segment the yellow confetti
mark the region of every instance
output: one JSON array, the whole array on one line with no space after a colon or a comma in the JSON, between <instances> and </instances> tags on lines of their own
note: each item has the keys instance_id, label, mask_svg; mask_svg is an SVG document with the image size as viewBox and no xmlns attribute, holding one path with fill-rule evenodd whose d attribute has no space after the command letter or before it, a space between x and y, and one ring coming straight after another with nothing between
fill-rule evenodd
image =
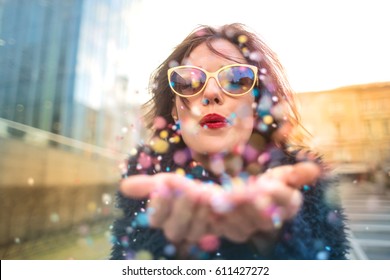
<instances>
[{"instance_id":1,"label":"yellow confetti","mask_svg":"<svg viewBox=\"0 0 390 280\"><path fill-rule=\"evenodd\" d=\"M153 255L148 251L144 250L142 250L138 251L135 255L135 259L138 260L151 260L153 259Z\"/></svg>"},{"instance_id":2,"label":"yellow confetti","mask_svg":"<svg viewBox=\"0 0 390 280\"><path fill-rule=\"evenodd\" d=\"M200 85L200 81L198 80L193 79L191 82L193 88L198 88Z\"/></svg>"},{"instance_id":3,"label":"yellow confetti","mask_svg":"<svg viewBox=\"0 0 390 280\"><path fill-rule=\"evenodd\" d=\"M245 35L240 35L238 38L239 43L243 44L247 42L248 41L248 37Z\"/></svg>"},{"instance_id":4,"label":"yellow confetti","mask_svg":"<svg viewBox=\"0 0 390 280\"><path fill-rule=\"evenodd\" d=\"M162 139L166 139L168 136L168 132L165 130L164 130L159 133L161 134L159 134Z\"/></svg>"},{"instance_id":5,"label":"yellow confetti","mask_svg":"<svg viewBox=\"0 0 390 280\"><path fill-rule=\"evenodd\" d=\"M169 148L169 144L168 142L161 139L156 139L156 138L151 141L151 146L153 150L157 153L161 153L162 154L167 152Z\"/></svg>"},{"instance_id":6,"label":"yellow confetti","mask_svg":"<svg viewBox=\"0 0 390 280\"><path fill-rule=\"evenodd\" d=\"M185 176L184 175L186 174L184 170L185 169L179 168L176 169L176 174L181 175Z\"/></svg>"},{"instance_id":7,"label":"yellow confetti","mask_svg":"<svg viewBox=\"0 0 390 280\"><path fill-rule=\"evenodd\" d=\"M96 211L97 207L96 203L94 202L90 202L87 204L87 208L89 212L94 213Z\"/></svg>"},{"instance_id":8,"label":"yellow confetti","mask_svg":"<svg viewBox=\"0 0 390 280\"><path fill-rule=\"evenodd\" d=\"M272 116L271 115L267 115L263 117L263 122L268 125L272 123L274 122L272 121L274 121Z\"/></svg>"},{"instance_id":9,"label":"yellow confetti","mask_svg":"<svg viewBox=\"0 0 390 280\"><path fill-rule=\"evenodd\" d=\"M33 186L34 184L34 179L30 177L30 179L29 177L27 181L28 185Z\"/></svg>"},{"instance_id":10,"label":"yellow confetti","mask_svg":"<svg viewBox=\"0 0 390 280\"><path fill-rule=\"evenodd\" d=\"M179 143L180 142L180 138L177 134L176 136L169 138L169 142L172 143Z\"/></svg>"}]
</instances>

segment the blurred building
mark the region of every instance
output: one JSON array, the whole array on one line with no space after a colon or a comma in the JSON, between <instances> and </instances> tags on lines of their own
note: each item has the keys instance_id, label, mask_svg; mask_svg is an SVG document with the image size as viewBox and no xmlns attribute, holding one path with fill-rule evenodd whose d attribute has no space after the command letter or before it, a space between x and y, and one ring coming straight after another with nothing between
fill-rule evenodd
<instances>
[{"instance_id":1,"label":"blurred building","mask_svg":"<svg viewBox=\"0 0 390 280\"><path fill-rule=\"evenodd\" d=\"M349 86L326 91L295 94L303 125L311 135L309 145L324 155L325 159L332 164L338 173L355 174L367 173L378 165L389 168L390 159L390 82Z\"/></svg>"},{"instance_id":2,"label":"blurred building","mask_svg":"<svg viewBox=\"0 0 390 280\"><path fill-rule=\"evenodd\" d=\"M130 66L126 56L130 46L129 33L129 24L132 1L126 0L1 0L0 5L0 66L0 117L12 121L102 147L107 147L124 124L123 120L129 117L122 114L131 109L128 88L129 78L126 71Z\"/></svg>"},{"instance_id":3,"label":"blurred building","mask_svg":"<svg viewBox=\"0 0 390 280\"><path fill-rule=\"evenodd\" d=\"M128 54L130 50L130 20L135 0L0 0L0 204L0 255L2 259L27 257L28 252L39 250L50 250L50 246L31 247L36 240L48 238L50 234L82 230L81 238L90 238L92 224L112 221L114 198L120 176L120 165L140 134L140 126L137 95L129 90L131 80L128 69L132 66ZM97 230L105 231L105 227Z\"/></svg>"}]
</instances>

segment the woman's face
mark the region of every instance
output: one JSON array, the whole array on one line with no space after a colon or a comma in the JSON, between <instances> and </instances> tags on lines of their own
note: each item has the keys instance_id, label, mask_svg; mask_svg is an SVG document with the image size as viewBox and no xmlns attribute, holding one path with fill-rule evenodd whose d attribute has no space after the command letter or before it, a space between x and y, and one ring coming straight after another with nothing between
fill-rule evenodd
<instances>
[{"instance_id":1,"label":"woman's face","mask_svg":"<svg viewBox=\"0 0 390 280\"><path fill-rule=\"evenodd\" d=\"M195 96L187 98L182 98L176 96L174 108L172 114L180 120L182 138L193 154L195 160L200 156L217 154L223 152L230 152L242 145L246 144L252 132L254 121L254 116L252 106L255 99L251 91L242 96L233 97L225 94L219 86L214 78L210 78L202 92ZM204 69L209 72L214 72L225 66L237 63L247 63L247 61L235 45L224 39L217 39L212 42L213 48L228 57L233 57L235 61L219 56L211 51L204 42L198 46L191 52L189 57L185 60L185 64L199 67Z\"/></svg>"}]
</instances>

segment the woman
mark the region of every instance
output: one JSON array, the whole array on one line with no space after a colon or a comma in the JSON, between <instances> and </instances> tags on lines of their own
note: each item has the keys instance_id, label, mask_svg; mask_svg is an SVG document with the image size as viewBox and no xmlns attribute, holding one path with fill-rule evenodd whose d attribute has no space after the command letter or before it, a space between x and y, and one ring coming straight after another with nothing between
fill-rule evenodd
<instances>
[{"instance_id":1,"label":"woman","mask_svg":"<svg viewBox=\"0 0 390 280\"><path fill-rule=\"evenodd\" d=\"M293 125L299 124L289 86L276 56L255 34L250 32L242 24L232 24L216 28L202 26L190 34L157 69L151 80L152 100L147 104L148 112L146 118L154 136L149 143L140 147L130 156L127 173L121 184L118 203L124 214L114 222L112 259L154 258L162 259L345 259L348 248L345 232L344 215L335 201L328 199L330 182L325 177L323 165L320 160L288 146L288 137Z\"/></svg>"}]
</instances>

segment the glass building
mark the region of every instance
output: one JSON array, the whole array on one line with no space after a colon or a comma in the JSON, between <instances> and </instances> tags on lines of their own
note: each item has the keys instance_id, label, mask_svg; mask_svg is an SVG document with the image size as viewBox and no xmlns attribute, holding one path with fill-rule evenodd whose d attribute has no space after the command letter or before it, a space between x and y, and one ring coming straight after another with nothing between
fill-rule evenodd
<instances>
[{"instance_id":1,"label":"glass building","mask_svg":"<svg viewBox=\"0 0 390 280\"><path fill-rule=\"evenodd\" d=\"M113 131L120 129L123 112L128 105L128 80L126 69L130 64L126 59L126 52L129 48L129 17L133 0L0 0L0 118L5 119L102 147L106 147Z\"/></svg>"}]
</instances>

